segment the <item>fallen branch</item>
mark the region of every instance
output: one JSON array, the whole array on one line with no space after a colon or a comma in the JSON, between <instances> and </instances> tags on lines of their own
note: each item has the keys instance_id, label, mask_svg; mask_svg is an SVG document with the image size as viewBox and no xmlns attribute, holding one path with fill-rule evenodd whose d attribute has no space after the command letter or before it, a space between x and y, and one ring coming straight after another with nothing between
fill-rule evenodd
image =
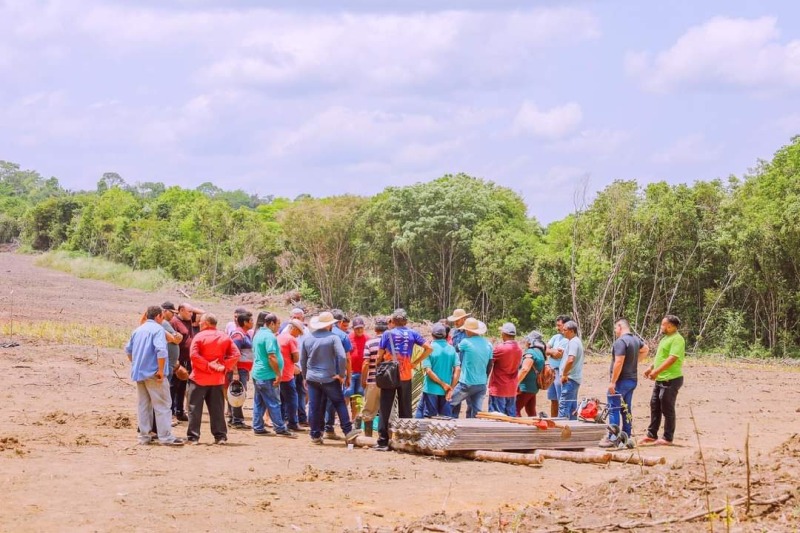
<instances>
[{"instance_id":1,"label":"fallen branch","mask_svg":"<svg viewBox=\"0 0 800 533\"><path fill-rule=\"evenodd\" d=\"M646 466L655 466L666 463L666 458L662 456L644 456L633 454L628 455L617 453L612 454L611 461L627 464Z\"/></svg>"},{"instance_id":2,"label":"fallen branch","mask_svg":"<svg viewBox=\"0 0 800 533\"><path fill-rule=\"evenodd\" d=\"M487 451L480 450L478 451L472 451L458 452L454 454L451 451L451 455L455 455L480 461L497 462L534 466L541 466L544 461L544 457L540 454L536 453L531 454L507 452Z\"/></svg>"},{"instance_id":3,"label":"fallen branch","mask_svg":"<svg viewBox=\"0 0 800 533\"><path fill-rule=\"evenodd\" d=\"M581 463L608 464L612 458L611 452L573 452L560 450L538 449L535 452L544 458L562 460Z\"/></svg>"}]
</instances>

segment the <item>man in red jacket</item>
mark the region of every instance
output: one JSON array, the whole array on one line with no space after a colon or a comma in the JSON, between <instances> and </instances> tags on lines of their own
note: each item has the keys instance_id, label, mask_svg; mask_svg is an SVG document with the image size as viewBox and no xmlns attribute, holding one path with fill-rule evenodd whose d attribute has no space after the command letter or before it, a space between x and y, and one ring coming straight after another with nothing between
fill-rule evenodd
<instances>
[{"instance_id":1,"label":"man in red jacket","mask_svg":"<svg viewBox=\"0 0 800 533\"><path fill-rule=\"evenodd\" d=\"M217 320L214 315L207 313L200 318L200 332L193 338L190 351L192 369L188 387L189 420L187 436L190 445L199 443L201 421L204 401L209 411L211 431L215 439L215 444L225 444L227 440L227 429L224 412L225 402L225 377L236 365L240 356L238 348L224 332L216 330Z\"/></svg>"}]
</instances>

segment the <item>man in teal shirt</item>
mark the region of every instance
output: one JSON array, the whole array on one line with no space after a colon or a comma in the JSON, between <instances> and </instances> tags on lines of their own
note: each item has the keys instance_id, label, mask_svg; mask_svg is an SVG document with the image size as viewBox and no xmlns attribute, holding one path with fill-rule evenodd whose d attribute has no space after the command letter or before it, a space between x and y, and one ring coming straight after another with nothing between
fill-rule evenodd
<instances>
[{"instance_id":1,"label":"man in teal shirt","mask_svg":"<svg viewBox=\"0 0 800 533\"><path fill-rule=\"evenodd\" d=\"M287 429L281 410L280 395L280 378L282 374L284 362L275 333L277 332L280 323L278 317L272 313L261 312L257 319L255 335L253 341L253 347L254 359L252 373L254 388L253 429L255 435L267 435L271 432L264 427L264 413L268 410L275 434L287 437L296 438L295 434Z\"/></svg>"},{"instance_id":2,"label":"man in teal shirt","mask_svg":"<svg viewBox=\"0 0 800 533\"><path fill-rule=\"evenodd\" d=\"M450 405L446 399L447 393L451 391L458 381L454 377L455 370L460 364L455 348L447 343L447 328L442 324L435 324L432 329L433 342L431 355L422 362L422 366L425 372L421 401L422 411L417 410L417 418L428 418L436 416L451 416L452 412Z\"/></svg>"},{"instance_id":3,"label":"man in teal shirt","mask_svg":"<svg viewBox=\"0 0 800 533\"><path fill-rule=\"evenodd\" d=\"M661 322L661 331L664 335L659 344L653 364L644 373L644 377L655 381L653 392L650 403L651 413L651 420L645 437L638 442L641 444L672 445L676 423L676 417L675 406L678 392L684 382L682 368L685 357L685 341L682 335L678 332L681 322L677 316L667 314ZM657 438L663 416L664 424L663 438Z\"/></svg>"},{"instance_id":4,"label":"man in teal shirt","mask_svg":"<svg viewBox=\"0 0 800 533\"><path fill-rule=\"evenodd\" d=\"M456 387L447 394L452 410L452 416L458 419L462 401L467 400L467 418L475 418L478 412L482 410L488 376L488 366L493 356L493 346L484 336L487 330L486 325L482 322L474 318L468 318L460 329L466 332L467 337L458 344L459 351L461 355L461 366L456 369Z\"/></svg>"}]
</instances>

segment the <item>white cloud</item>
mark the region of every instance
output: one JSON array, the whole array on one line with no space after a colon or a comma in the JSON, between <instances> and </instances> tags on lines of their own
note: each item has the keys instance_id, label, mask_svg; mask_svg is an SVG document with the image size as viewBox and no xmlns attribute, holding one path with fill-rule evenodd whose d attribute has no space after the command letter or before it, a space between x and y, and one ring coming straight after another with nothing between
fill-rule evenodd
<instances>
[{"instance_id":1,"label":"white cloud","mask_svg":"<svg viewBox=\"0 0 800 533\"><path fill-rule=\"evenodd\" d=\"M786 87L800 88L800 39L781 43L776 17L763 17L754 19L715 17L701 25L690 28L670 48L655 55L647 52L629 52L625 59L628 73L638 78L646 89L657 92L666 92L685 87L701 87L730 86L763 89Z\"/></svg>"},{"instance_id":2,"label":"white cloud","mask_svg":"<svg viewBox=\"0 0 800 533\"><path fill-rule=\"evenodd\" d=\"M605 159L617 154L630 139L630 133L624 130L610 129L586 129L571 137L551 143L547 146L548 150L558 153L587 157L592 156Z\"/></svg>"},{"instance_id":3,"label":"white cloud","mask_svg":"<svg viewBox=\"0 0 800 533\"><path fill-rule=\"evenodd\" d=\"M578 127L582 120L582 109L577 103L572 102L546 110L540 110L533 102L525 101L517 113L513 125L514 131L518 133L528 132L538 137L549 139L559 139L572 132Z\"/></svg>"},{"instance_id":4,"label":"white cloud","mask_svg":"<svg viewBox=\"0 0 800 533\"><path fill-rule=\"evenodd\" d=\"M723 151L723 144L712 144L702 134L694 133L678 139L671 145L665 149L654 154L652 158L653 162L666 165L675 164L686 164L708 162L718 160Z\"/></svg>"}]
</instances>

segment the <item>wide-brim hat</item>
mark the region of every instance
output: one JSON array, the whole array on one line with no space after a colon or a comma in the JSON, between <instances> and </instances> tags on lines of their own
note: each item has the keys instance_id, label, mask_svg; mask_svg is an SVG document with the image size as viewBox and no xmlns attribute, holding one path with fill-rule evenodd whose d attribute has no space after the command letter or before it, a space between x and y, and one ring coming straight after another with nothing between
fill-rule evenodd
<instances>
[{"instance_id":1,"label":"wide-brim hat","mask_svg":"<svg viewBox=\"0 0 800 533\"><path fill-rule=\"evenodd\" d=\"M332 325L337 322L332 313L328 312L323 312L318 315L313 317L310 321L310 328L316 330L323 329L327 327Z\"/></svg>"},{"instance_id":2,"label":"wide-brim hat","mask_svg":"<svg viewBox=\"0 0 800 533\"><path fill-rule=\"evenodd\" d=\"M487 331L487 327L485 323L474 318L467 318L464 324L460 327L458 329L470 332L479 335L484 335Z\"/></svg>"},{"instance_id":3,"label":"wide-brim hat","mask_svg":"<svg viewBox=\"0 0 800 533\"><path fill-rule=\"evenodd\" d=\"M471 313L467 313L464 309L459 308L454 310L452 314L446 319L451 322L455 322L463 318L467 318L471 316Z\"/></svg>"}]
</instances>

